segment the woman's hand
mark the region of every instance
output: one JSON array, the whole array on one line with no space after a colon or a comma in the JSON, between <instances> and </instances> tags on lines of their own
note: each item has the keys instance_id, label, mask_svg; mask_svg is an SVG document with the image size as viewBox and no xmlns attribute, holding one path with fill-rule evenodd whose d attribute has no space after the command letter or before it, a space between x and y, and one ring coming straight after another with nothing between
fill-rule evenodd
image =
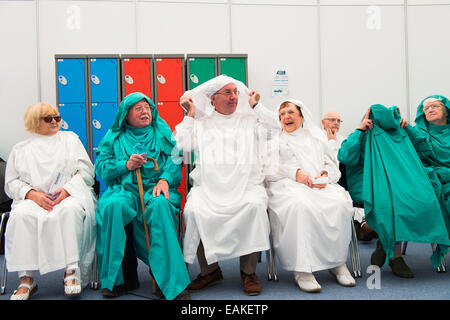
<instances>
[{"instance_id":1,"label":"woman's hand","mask_svg":"<svg viewBox=\"0 0 450 320\"><path fill-rule=\"evenodd\" d=\"M53 196L56 196L56 199L54 201L54 205L56 205L58 204L66 198L70 196L70 194L63 188L59 188L54 192Z\"/></svg>"},{"instance_id":2,"label":"woman's hand","mask_svg":"<svg viewBox=\"0 0 450 320\"><path fill-rule=\"evenodd\" d=\"M312 187L312 181L310 177L307 173L302 172L301 169L298 169L296 173L296 180L299 184L300 183L307 185L308 187Z\"/></svg>"},{"instance_id":3,"label":"woman's hand","mask_svg":"<svg viewBox=\"0 0 450 320\"><path fill-rule=\"evenodd\" d=\"M321 189L326 187L327 185L327 183L323 184L313 184L312 186L313 188L317 188ZM324 177L328 177L328 172L326 171L322 171L320 176L315 177L315 179L316 179Z\"/></svg>"},{"instance_id":4,"label":"woman's hand","mask_svg":"<svg viewBox=\"0 0 450 320\"><path fill-rule=\"evenodd\" d=\"M192 98L186 97L187 96L182 96L180 99L180 106L185 110L186 114L186 116L193 117L195 116L195 107Z\"/></svg>"},{"instance_id":5,"label":"woman's hand","mask_svg":"<svg viewBox=\"0 0 450 320\"><path fill-rule=\"evenodd\" d=\"M147 153L142 153L144 154L135 154L131 155L129 160L126 163L126 168L130 171L136 170L138 168L143 167L141 166L145 163L147 163L147 156L146 158Z\"/></svg>"},{"instance_id":6,"label":"woman's hand","mask_svg":"<svg viewBox=\"0 0 450 320\"><path fill-rule=\"evenodd\" d=\"M250 98L249 99L249 105L253 108L257 105L260 99L260 94L256 91L251 91L249 94Z\"/></svg>"},{"instance_id":7,"label":"woman's hand","mask_svg":"<svg viewBox=\"0 0 450 320\"><path fill-rule=\"evenodd\" d=\"M50 199L47 195L46 193L38 191L32 189L26 194L25 199L29 199L33 201L37 204L44 209L48 211L51 211L55 205L55 202Z\"/></svg>"},{"instance_id":8,"label":"woman's hand","mask_svg":"<svg viewBox=\"0 0 450 320\"><path fill-rule=\"evenodd\" d=\"M160 196L161 192L162 192L166 199L169 199L169 186L168 182L164 179L160 179L153 189L153 197L157 197Z\"/></svg>"}]
</instances>

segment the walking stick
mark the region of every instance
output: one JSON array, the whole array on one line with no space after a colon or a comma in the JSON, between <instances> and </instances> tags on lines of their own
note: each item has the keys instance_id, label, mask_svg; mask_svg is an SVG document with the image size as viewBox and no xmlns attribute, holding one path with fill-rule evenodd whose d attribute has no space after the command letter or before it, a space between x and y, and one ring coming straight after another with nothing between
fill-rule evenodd
<instances>
[{"instance_id":1,"label":"walking stick","mask_svg":"<svg viewBox=\"0 0 450 320\"><path fill-rule=\"evenodd\" d=\"M150 248L150 240L148 228L145 218L145 214L144 193L141 172L140 173L140 168L136 168L136 174L137 178L140 197L142 211L144 228L145 232L147 248L149 254ZM149 160L153 161L154 165L154 171L158 171L159 170L158 165L155 159L151 157L147 157L147 160Z\"/></svg>"}]
</instances>

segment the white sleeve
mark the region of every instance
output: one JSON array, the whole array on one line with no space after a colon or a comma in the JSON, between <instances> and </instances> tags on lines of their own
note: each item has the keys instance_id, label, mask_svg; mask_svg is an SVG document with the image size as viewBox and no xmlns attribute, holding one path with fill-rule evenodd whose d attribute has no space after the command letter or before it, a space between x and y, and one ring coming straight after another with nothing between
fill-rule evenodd
<instances>
[{"instance_id":1,"label":"white sleeve","mask_svg":"<svg viewBox=\"0 0 450 320\"><path fill-rule=\"evenodd\" d=\"M190 152L197 149L197 143L195 125L195 119L189 116L185 116L182 122L178 124L175 128L175 138L178 148L186 152Z\"/></svg>"},{"instance_id":2,"label":"white sleeve","mask_svg":"<svg viewBox=\"0 0 450 320\"><path fill-rule=\"evenodd\" d=\"M89 187L94 186L94 167L85 149L80 140L76 137L74 144L70 146L74 149L72 154L77 155L76 167L76 171L69 180L63 187L69 194L73 195L78 190L83 187L79 184L84 184Z\"/></svg>"},{"instance_id":3,"label":"white sleeve","mask_svg":"<svg viewBox=\"0 0 450 320\"><path fill-rule=\"evenodd\" d=\"M281 129L280 120L279 122L278 116L275 112L268 109L261 103L259 103L254 107L254 111L256 112L258 120L258 123L267 129Z\"/></svg>"},{"instance_id":4,"label":"white sleeve","mask_svg":"<svg viewBox=\"0 0 450 320\"><path fill-rule=\"evenodd\" d=\"M19 173L16 169L16 165L15 160L17 156L16 154L17 150L13 148L7 162L5 173L5 192L8 196L10 198L14 200L24 200L26 195L33 187L27 183L20 178Z\"/></svg>"}]
</instances>

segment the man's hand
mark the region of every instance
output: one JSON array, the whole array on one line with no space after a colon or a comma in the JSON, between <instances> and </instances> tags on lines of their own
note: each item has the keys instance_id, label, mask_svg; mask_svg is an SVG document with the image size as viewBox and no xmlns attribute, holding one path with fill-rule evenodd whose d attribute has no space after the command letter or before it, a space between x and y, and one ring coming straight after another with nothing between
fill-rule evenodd
<instances>
[{"instance_id":1,"label":"man's hand","mask_svg":"<svg viewBox=\"0 0 450 320\"><path fill-rule=\"evenodd\" d=\"M369 119L369 115L371 110L370 111L370 107L369 109L366 113L362 121L357 129L361 130L365 132L366 132L370 129L371 131L373 128L373 124L372 120Z\"/></svg>"},{"instance_id":2,"label":"man's hand","mask_svg":"<svg viewBox=\"0 0 450 320\"><path fill-rule=\"evenodd\" d=\"M33 201L37 204L44 209L48 211L51 211L55 205L55 202L50 199L47 195L46 193L38 191L32 189L26 194L25 199L29 199Z\"/></svg>"},{"instance_id":3,"label":"man's hand","mask_svg":"<svg viewBox=\"0 0 450 320\"><path fill-rule=\"evenodd\" d=\"M249 95L250 96L249 101L248 100L250 106L253 108L257 105L260 99L260 94L256 91L251 91Z\"/></svg>"},{"instance_id":4,"label":"man's hand","mask_svg":"<svg viewBox=\"0 0 450 320\"><path fill-rule=\"evenodd\" d=\"M328 139L329 140L336 140L336 138L337 130L334 130L330 128L327 128L326 131Z\"/></svg>"},{"instance_id":5,"label":"man's hand","mask_svg":"<svg viewBox=\"0 0 450 320\"><path fill-rule=\"evenodd\" d=\"M54 201L54 205L56 205L58 204L66 198L70 196L70 195L67 191L67 190L63 188L60 188L56 190L53 195L55 197L56 195L56 199Z\"/></svg>"},{"instance_id":6,"label":"man's hand","mask_svg":"<svg viewBox=\"0 0 450 320\"><path fill-rule=\"evenodd\" d=\"M129 160L126 163L126 168L130 171L136 170L138 168L143 167L141 166L145 163L147 163L147 156L146 158L147 153L142 153L144 154L133 154L131 155Z\"/></svg>"},{"instance_id":7,"label":"man's hand","mask_svg":"<svg viewBox=\"0 0 450 320\"><path fill-rule=\"evenodd\" d=\"M400 126L401 128L405 128L409 125L408 124L407 120L402 117L400 122ZM398 113L401 115L400 110L397 106Z\"/></svg>"},{"instance_id":8,"label":"man's hand","mask_svg":"<svg viewBox=\"0 0 450 320\"><path fill-rule=\"evenodd\" d=\"M307 173L305 173L299 169L298 169L296 173L296 180L299 184L300 183L307 185L308 187L312 187L312 181L310 177Z\"/></svg>"},{"instance_id":9,"label":"man's hand","mask_svg":"<svg viewBox=\"0 0 450 320\"><path fill-rule=\"evenodd\" d=\"M162 192L165 197L165 198L169 199L169 186L168 182L164 179L160 179L153 189L153 197L157 197L160 196L161 192Z\"/></svg>"},{"instance_id":10,"label":"man's hand","mask_svg":"<svg viewBox=\"0 0 450 320\"><path fill-rule=\"evenodd\" d=\"M195 107L191 98L184 96L183 95L180 99L180 106L186 111L186 115L190 117L194 117L195 115Z\"/></svg>"}]
</instances>

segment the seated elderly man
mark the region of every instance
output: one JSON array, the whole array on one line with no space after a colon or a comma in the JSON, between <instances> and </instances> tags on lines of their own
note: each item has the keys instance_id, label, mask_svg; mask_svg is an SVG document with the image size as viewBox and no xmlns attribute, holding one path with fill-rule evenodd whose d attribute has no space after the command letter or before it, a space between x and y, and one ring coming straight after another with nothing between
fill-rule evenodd
<instances>
[{"instance_id":1,"label":"seated elderly man","mask_svg":"<svg viewBox=\"0 0 450 320\"><path fill-rule=\"evenodd\" d=\"M294 272L295 279L300 289L306 292L318 292L322 289L312 272L328 269L340 285L348 287L355 286L355 281L346 267L346 263L351 234L351 221L353 213L352 201L347 191L336 183L341 175L327 146L327 140L322 130L314 123L311 113L301 101L289 100L282 103L279 108L279 117L282 128L279 134L279 162L278 171L273 175L268 175L269 212L274 244L281 266L287 270Z\"/></svg>"},{"instance_id":2,"label":"seated elderly man","mask_svg":"<svg viewBox=\"0 0 450 320\"><path fill-rule=\"evenodd\" d=\"M192 263L197 252L201 272L188 288L192 292L202 290L215 283L222 281L223 277L217 261L240 257L240 272L244 293L248 295L258 295L262 290L255 272L260 250L269 250L269 224L267 214L267 196L263 184L262 166L259 159L258 146L258 128L264 124L258 123L260 108L258 104L259 94L253 91L251 93L243 83L227 76L221 75L185 93L180 100L181 105L186 109L187 113L182 122L176 126L176 139L178 147L186 152L195 151L196 160L195 168L189 175L194 184L188 195L184 212L187 223L184 245L185 262Z\"/></svg>"},{"instance_id":3,"label":"seated elderly man","mask_svg":"<svg viewBox=\"0 0 450 320\"><path fill-rule=\"evenodd\" d=\"M420 160L430 153L429 145L425 138L416 132L400 115L398 108L394 107L388 108L382 105L371 105L357 129L343 142L338 154L338 160L346 165L349 190L353 199L364 203L367 222L377 233L379 237L376 249L371 256L371 264L381 267L388 263L394 275L404 278L411 278L415 276L401 255L401 241L408 241L439 244L431 257L432 266L437 268L448 250L449 240L442 212L427 173Z\"/></svg>"},{"instance_id":4,"label":"seated elderly man","mask_svg":"<svg viewBox=\"0 0 450 320\"><path fill-rule=\"evenodd\" d=\"M322 125L328 139L328 143L329 147L335 156L337 162L337 153L344 139L342 135L339 134L340 126L342 122L341 118L339 113L335 111L329 111L324 114L322 121Z\"/></svg>"},{"instance_id":5,"label":"seated elderly man","mask_svg":"<svg viewBox=\"0 0 450 320\"><path fill-rule=\"evenodd\" d=\"M26 130L31 133L31 137L15 145L10 154L7 164L5 176L5 192L13 201L5 237L5 254L8 271L17 271L20 279L20 285L11 297L11 300L29 300L38 288L34 278L35 271L39 271L41 275L65 268L64 279L64 295L69 296L79 296L82 288L88 284L90 270L95 253L95 198L92 187L94 183L94 167L77 135L72 132L60 131L61 118L54 106L44 103L38 103L27 107L24 118Z\"/></svg>"},{"instance_id":6,"label":"seated elderly man","mask_svg":"<svg viewBox=\"0 0 450 320\"><path fill-rule=\"evenodd\" d=\"M137 257L149 266L153 277L158 287L157 293L161 298L172 299L190 299L189 294L185 289L190 281L176 233L176 222L182 196L177 190L181 180L181 163L176 164L171 155L180 156L180 152L176 148L170 128L160 117L155 104L142 93L137 92L129 95L122 100L114 123L102 140L97 152L96 173L107 182L107 189L99 200L96 215L98 226L97 249L100 281L103 289L102 293L106 297L119 296L125 290L135 289L135 284L125 282L122 265L127 237L131 238ZM140 200L139 180L142 180L142 190L143 196ZM125 226L132 226L132 233L127 234ZM141 214L144 206L145 215ZM155 160L150 162L149 156Z\"/></svg>"}]
</instances>

